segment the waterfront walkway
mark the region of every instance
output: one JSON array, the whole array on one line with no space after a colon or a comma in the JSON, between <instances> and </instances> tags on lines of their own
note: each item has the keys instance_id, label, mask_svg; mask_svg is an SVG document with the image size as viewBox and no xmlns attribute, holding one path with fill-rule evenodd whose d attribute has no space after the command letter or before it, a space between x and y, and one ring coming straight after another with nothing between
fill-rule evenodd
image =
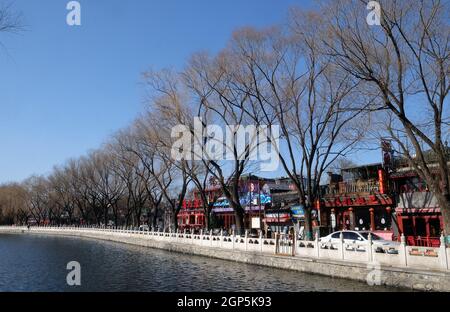
<instances>
[{"instance_id":1,"label":"waterfront walkway","mask_svg":"<svg viewBox=\"0 0 450 312\"><path fill-rule=\"evenodd\" d=\"M450 249L443 244L438 248L417 247L407 246L403 241L394 254L376 252L371 242L365 243L346 244L343 240L332 249L321 246L318 240L312 241L294 241L283 239L267 239L262 237L256 238L232 236L158 232L84 227L26 227L0 227L0 233L19 233L65 235L107 240L161 249L222 259L293 270L361 281L366 281L370 284L377 284L423 290L450 291L450 272L449 267Z\"/></svg>"}]
</instances>

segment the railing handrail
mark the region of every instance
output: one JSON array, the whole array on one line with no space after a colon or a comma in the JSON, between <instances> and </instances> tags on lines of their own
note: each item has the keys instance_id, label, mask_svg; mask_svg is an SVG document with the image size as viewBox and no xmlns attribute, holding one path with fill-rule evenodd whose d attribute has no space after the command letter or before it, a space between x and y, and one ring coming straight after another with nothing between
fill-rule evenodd
<instances>
[{"instance_id":1,"label":"railing handrail","mask_svg":"<svg viewBox=\"0 0 450 312\"><path fill-rule=\"evenodd\" d=\"M218 234L208 233L192 234L180 231L170 232L136 230L131 227L123 227L109 228L94 226L11 226L0 226L0 229L11 229L46 231L75 231L91 233L99 232L103 233L108 232L115 235L124 235L128 237L135 237L202 246L210 248L222 248L245 251L257 251L263 253L279 253L305 256L319 258L324 258L323 254L331 253L332 259L355 261L351 253L364 252L366 256L362 258L369 263L380 257L376 255L376 241L369 240L365 242L346 242L341 236L338 244L334 242L329 248L319 241L318 236L314 241L296 240L286 235L279 235L277 239L258 237L248 237L248 231L243 237L235 235L225 236L222 232ZM408 262L415 259L431 259L436 267L436 261L438 261L440 269L449 270L449 256L444 237L440 236L440 247L434 247L406 246L406 237L402 235L401 242L396 248L392 248L393 253L386 253L387 259L393 259L403 267L415 267ZM327 248L331 252L324 252Z\"/></svg>"}]
</instances>

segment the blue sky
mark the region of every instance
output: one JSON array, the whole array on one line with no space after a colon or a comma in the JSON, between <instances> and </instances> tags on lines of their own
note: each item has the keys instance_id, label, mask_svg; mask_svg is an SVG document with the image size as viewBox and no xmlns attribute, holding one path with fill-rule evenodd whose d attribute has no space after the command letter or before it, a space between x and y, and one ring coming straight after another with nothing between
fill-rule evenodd
<instances>
[{"instance_id":1,"label":"blue sky","mask_svg":"<svg viewBox=\"0 0 450 312\"><path fill-rule=\"evenodd\" d=\"M69 27L66 23L66 0L15 0L12 7L22 12L26 30L19 34L0 34L0 40L4 47L0 48L0 182L19 181L33 174L48 174L54 165L64 163L67 159L85 154L90 149L96 148L117 130L126 126L143 110L143 90L139 84L141 72L150 67L155 68L171 67L180 68L191 53L201 50L215 52L224 46L234 29L248 25L260 27L283 22L286 18L288 8L294 5L305 7L311 6L310 1L278 0L136 0L132 1L114 0L81 0L82 26Z\"/></svg>"}]
</instances>

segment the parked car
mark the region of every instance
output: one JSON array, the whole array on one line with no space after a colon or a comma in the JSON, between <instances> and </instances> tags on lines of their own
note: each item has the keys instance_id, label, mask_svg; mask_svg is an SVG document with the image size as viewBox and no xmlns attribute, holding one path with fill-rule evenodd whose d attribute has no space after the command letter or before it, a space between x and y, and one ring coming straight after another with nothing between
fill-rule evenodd
<instances>
[{"instance_id":1,"label":"parked car","mask_svg":"<svg viewBox=\"0 0 450 312\"><path fill-rule=\"evenodd\" d=\"M379 236L372 232L368 231L352 231L347 230L341 231L334 232L324 237L320 238L320 244L322 248L336 248L340 242L340 236L342 232L344 243L349 244L367 243L369 234L370 232L372 239L372 243L375 248L376 253L377 252L398 253L398 248L400 243L392 241L385 240ZM362 245L357 249L365 249Z\"/></svg>"},{"instance_id":2,"label":"parked car","mask_svg":"<svg viewBox=\"0 0 450 312\"><path fill-rule=\"evenodd\" d=\"M148 225L140 225L139 227L139 231L150 231L150 229Z\"/></svg>"}]
</instances>

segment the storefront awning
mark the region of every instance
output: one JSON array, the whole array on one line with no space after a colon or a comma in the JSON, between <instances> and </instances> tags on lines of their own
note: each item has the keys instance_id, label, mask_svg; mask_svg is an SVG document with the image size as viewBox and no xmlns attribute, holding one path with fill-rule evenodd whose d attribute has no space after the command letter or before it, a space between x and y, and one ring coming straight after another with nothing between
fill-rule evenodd
<instances>
[{"instance_id":1,"label":"storefront awning","mask_svg":"<svg viewBox=\"0 0 450 312\"><path fill-rule=\"evenodd\" d=\"M281 213L279 214L266 214L265 219L264 219L266 223L284 223L290 221L291 218L289 213Z\"/></svg>"}]
</instances>

